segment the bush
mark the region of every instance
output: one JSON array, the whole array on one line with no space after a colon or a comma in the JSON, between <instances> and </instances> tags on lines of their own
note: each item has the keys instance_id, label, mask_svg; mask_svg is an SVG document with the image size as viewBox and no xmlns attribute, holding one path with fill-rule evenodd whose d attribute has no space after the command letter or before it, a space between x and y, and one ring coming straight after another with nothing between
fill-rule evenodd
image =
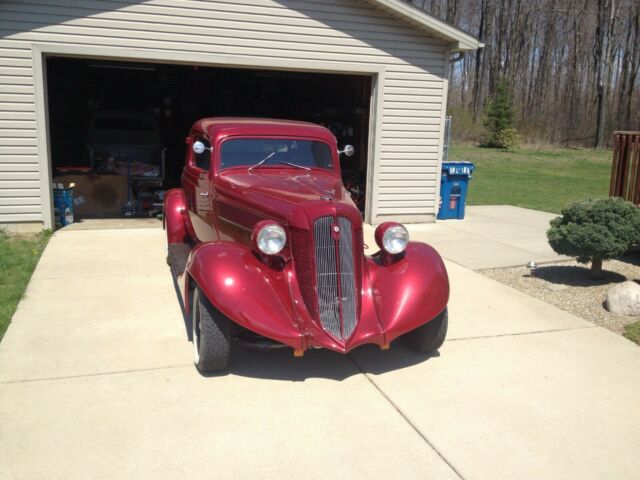
<instances>
[{"instance_id":1,"label":"bush","mask_svg":"<svg viewBox=\"0 0 640 480\"><path fill-rule=\"evenodd\" d=\"M519 149L521 142L521 137L518 133L514 128L507 128L495 134L495 146L504 150L513 152Z\"/></svg>"},{"instance_id":2,"label":"bush","mask_svg":"<svg viewBox=\"0 0 640 480\"><path fill-rule=\"evenodd\" d=\"M547 233L548 241L553 250L559 254L576 257L578 262L583 263L591 262L591 278L602 279L602 261L614 258L625 252L632 244L640 239L640 210L631 203L618 198L608 198L606 199L588 199L567 205L561 212L562 216L556 218L551 221L551 227Z\"/></svg>"}]
</instances>

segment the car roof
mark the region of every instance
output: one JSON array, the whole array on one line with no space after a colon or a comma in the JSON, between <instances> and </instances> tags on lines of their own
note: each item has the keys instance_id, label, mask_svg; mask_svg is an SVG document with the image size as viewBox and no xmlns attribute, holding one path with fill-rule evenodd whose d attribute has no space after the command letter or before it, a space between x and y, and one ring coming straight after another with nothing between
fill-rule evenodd
<instances>
[{"instance_id":1,"label":"car roof","mask_svg":"<svg viewBox=\"0 0 640 480\"><path fill-rule=\"evenodd\" d=\"M192 130L199 130L208 133L210 139L226 136L237 135L275 135L273 136L286 135L320 138L330 142L336 142L335 138L331 132L323 126L307 122L280 119L264 118L240 117L210 117L199 120L195 123Z\"/></svg>"}]
</instances>

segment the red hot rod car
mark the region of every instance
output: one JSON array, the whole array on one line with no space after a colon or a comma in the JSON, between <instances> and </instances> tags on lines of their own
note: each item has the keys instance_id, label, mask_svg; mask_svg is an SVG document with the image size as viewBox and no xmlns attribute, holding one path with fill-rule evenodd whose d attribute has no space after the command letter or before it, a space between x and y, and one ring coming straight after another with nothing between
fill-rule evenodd
<instances>
[{"instance_id":1,"label":"red hot rod car","mask_svg":"<svg viewBox=\"0 0 640 480\"><path fill-rule=\"evenodd\" d=\"M353 146L339 151L332 132L315 124L278 120L230 118L206 118L194 124L187 139L188 149L180 187L166 192L164 206L169 262L180 287L186 313L191 315L195 363L202 372L226 369L234 340L265 346L289 346L298 357L308 348L326 348L344 353L367 342L385 348L400 335L409 347L423 353L435 352L443 343L447 328L448 276L440 255L425 243L409 242L406 228L395 222L382 223L374 233L379 252L366 256L361 215L342 185L339 155L353 155Z\"/></svg>"}]
</instances>

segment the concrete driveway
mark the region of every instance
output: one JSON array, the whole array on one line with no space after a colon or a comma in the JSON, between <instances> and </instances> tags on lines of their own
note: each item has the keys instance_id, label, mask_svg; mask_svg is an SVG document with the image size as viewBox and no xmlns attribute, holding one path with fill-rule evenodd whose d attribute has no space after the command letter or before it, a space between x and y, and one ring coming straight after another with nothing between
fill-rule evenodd
<instances>
[{"instance_id":1,"label":"concrete driveway","mask_svg":"<svg viewBox=\"0 0 640 480\"><path fill-rule=\"evenodd\" d=\"M347 356L314 350L297 360L287 351L265 353L240 350L228 375L203 377L193 368L191 346L164 255L164 235L158 227L137 229L63 230L53 235L0 348L0 479L177 478L295 478L512 479L516 478L567 479L638 478L638 453L640 449L640 348L623 338L488 279L454 263L447 262L453 288L450 306L450 334L438 357L426 359L397 346L388 351L365 347Z\"/></svg>"}]
</instances>

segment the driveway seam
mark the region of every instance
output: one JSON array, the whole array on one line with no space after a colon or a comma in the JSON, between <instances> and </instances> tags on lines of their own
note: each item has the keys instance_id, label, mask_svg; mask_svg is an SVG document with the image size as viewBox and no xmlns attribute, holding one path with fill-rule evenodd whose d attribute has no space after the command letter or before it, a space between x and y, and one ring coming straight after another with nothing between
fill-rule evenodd
<instances>
[{"instance_id":1,"label":"driveway seam","mask_svg":"<svg viewBox=\"0 0 640 480\"><path fill-rule=\"evenodd\" d=\"M544 330L527 332L518 332L501 334L493 335L479 336L458 338L453 338L447 339L448 342L453 341L458 341L471 340L482 339L495 338L516 336L531 335L560 332L580 330L599 328L599 325L589 325L590 326L564 328Z\"/></svg>"},{"instance_id":2,"label":"driveway seam","mask_svg":"<svg viewBox=\"0 0 640 480\"><path fill-rule=\"evenodd\" d=\"M32 379L11 380L7 381L0 381L0 385L18 384L27 383L33 383L47 381L55 381L69 379L95 377L142 372L177 369L182 368L191 367L192 363L187 364L173 365L168 366L122 370L94 373L73 375L54 377L48 377Z\"/></svg>"},{"instance_id":3,"label":"driveway seam","mask_svg":"<svg viewBox=\"0 0 640 480\"><path fill-rule=\"evenodd\" d=\"M463 476L444 455L443 453L439 451L436 447L426 436L409 418L400 408L376 383L358 364L350 355L346 355L351 362L361 373L368 381L397 412L404 420L445 463L456 475L460 480L466 480Z\"/></svg>"}]
</instances>

